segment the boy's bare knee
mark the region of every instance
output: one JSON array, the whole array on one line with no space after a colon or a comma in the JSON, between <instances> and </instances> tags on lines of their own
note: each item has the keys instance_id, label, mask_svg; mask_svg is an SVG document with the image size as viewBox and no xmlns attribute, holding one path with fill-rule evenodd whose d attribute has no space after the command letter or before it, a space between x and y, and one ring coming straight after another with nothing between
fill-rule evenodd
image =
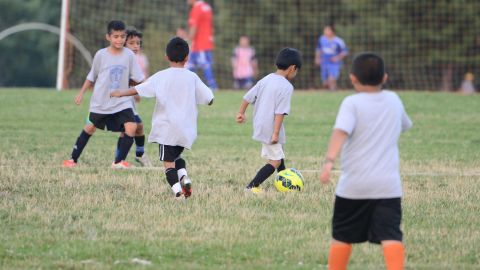
<instances>
[{"instance_id":1,"label":"boy's bare knee","mask_svg":"<svg viewBox=\"0 0 480 270\"><path fill-rule=\"evenodd\" d=\"M95 126L91 124L87 124L84 128L84 130L87 134L92 135L94 135L92 134L96 131L96 127Z\"/></svg>"},{"instance_id":2,"label":"boy's bare knee","mask_svg":"<svg viewBox=\"0 0 480 270\"><path fill-rule=\"evenodd\" d=\"M135 135L137 126L136 123L132 122L128 122L124 124L125 130L125 134L126 134L131 137L134 137Z\"/></svg>"},{"instance_id":3,"label":"boy's bare knee","mask_svg":"<svg viewBox=\"0 0 480 270\"><path fill-rule=\"evenodd\" d=\"M138 123L137 126L135 135L138 136L140 136L144 134L144 127L143 123Z\"/></svg>"},{"instance_id":4,"label":"boy's bare knee","mask_svg":"<svg viewBox=\"0 0 480 270\"><path fill-rule=\"evenodd\" d=\"M280 166L281 162L281 160L269 160L269 161L268 163L274 167L276 169Z\"/></svg>"}]
</instances>

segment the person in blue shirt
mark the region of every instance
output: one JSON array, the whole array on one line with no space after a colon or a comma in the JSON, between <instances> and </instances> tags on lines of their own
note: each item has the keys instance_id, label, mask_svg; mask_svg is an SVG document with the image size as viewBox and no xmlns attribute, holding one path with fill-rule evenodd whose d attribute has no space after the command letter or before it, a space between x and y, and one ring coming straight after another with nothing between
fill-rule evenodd
<instances>
[{"instance_id":1,"label":"person in blue shirt","mask_svg":"<svg viewBox=\"0 0 480 270\"><path fill-rule=\"evenodd\" d=\"M343 62L342 59L348 55L348 49L344 42L341 38L336 36L335 30L332 25L328 25L324 27L324 34L318 39L315 56L315 65L320 66L322 82L325 87L330 90L336 90L336 81L338 80Z\"/></svg>"}]
</instances>

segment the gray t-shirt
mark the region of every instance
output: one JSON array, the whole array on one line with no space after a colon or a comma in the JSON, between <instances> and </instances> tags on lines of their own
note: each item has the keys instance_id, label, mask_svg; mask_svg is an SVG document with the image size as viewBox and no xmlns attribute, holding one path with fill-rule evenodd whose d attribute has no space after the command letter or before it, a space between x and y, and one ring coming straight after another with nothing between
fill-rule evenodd
<instances>
[{"instance_id":1,"label":"gray t-shirt","mask_svg":"<svg viewBox=\"0 0 480 270\"><path fill-rule=\"evenodd\" d=\"M341 156L341 173L339 182L336 189L336 194L341 197L351 199L367 199L396 198L402 196L402 191L399 168L400 161L399 157L398 140L402 132L412 127L412 123L405 110L401 100L394 92L384 90L376 93L359 93L346 97L341 104L334 128L345 131L349 136L342 149Z\"/></svg>"},{"instance_id":2,"label":"gray t-shirt","mask_svg":"<svg viewBox=\"0 0 480 270\"><path fill-rule=\"evenodd\" d=\"M150 142L173 146L180 146L191 149L193 143L197 136L197 105L207 105L214 97L212 92L201 80L196 74L184 68L169 68L156 73L143 83L134 87L140 96L150 98L156 97L156 103L152 117L152 128L148 140Z\"/></svg>"},{"instance_id":3,"label":"gray t-shirt","mask_svg":"<svg viewBox=\"0 0 480 270\"><path fill-rule=\"evenodd\" d=\"M130 79L136 82L142 82L145 77L135 58L134 54L129 48L124 48L120 54L116 55L111 54L106 47L100 50L95 54L91 70L87 75L87 79L95 84L92 96L90 100L90 112L105 114L112 114L128 108L132 108L132 97L110 98L110 92L117 90L124 90L128 89Z\"/></svg>"},{"instance_id":4,"label":"gray t-shirt","mask_svg":"<svg viewBox=\"0 0 480 270\"><path fill-rule=\"evenodd\" d=\"M271 144L271 139L274 129L274 124L275 114L282 114L287 115L290 111L290 105L291 99L294 89L293 85L284 77L275 73L271 73L262 79L252 88L247 92L243 98L246 101L254 106L253 117L253 139L267 144ZM279 144L285 144L286 140L284 125L282 122L279 134Z\"/></svg>"}]
</instances>

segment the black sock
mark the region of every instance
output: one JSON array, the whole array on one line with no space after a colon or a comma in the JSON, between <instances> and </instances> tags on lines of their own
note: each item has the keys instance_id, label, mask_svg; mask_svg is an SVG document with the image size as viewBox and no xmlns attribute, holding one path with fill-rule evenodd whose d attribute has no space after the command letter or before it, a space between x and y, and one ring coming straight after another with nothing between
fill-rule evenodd
<instances>
[{"instance_id":1,"label":"black sock","mask_svg":"<svg viewBox=\"0 0 480 270\"><path fill-rule=\"evenodd\" d=\"M165 172L167 181L170 185L171 186L179 182L177 171L177 169L173 168L167 168Z\"/></svg>"},{"instance_id":2,"label":"black sock","mask_svg":"<svg viewBox=\"0 0 480 270\"><path fill-rule=\"evenodd\" d=\"M186 163L184 159L180 158L179 157L176 161L175 159L175 168L176 170L185 169L186 167Z\"/></svg>"},{"instance_id":3,"label":"black sock","mask_svg":"<svg viewBox=\"0 0 480 270\"><path fill-rule=\"evenodd\" d=\"M126 134L125 134L123 138L121 139L119 149L119 153L117 157L115 159L115 163L117 163L123 160L126 160L126 158L131 147L133 143L134 139Z\"/></svg>"},{"instance_id":4,"label":"black sock","mask_svg":"<svg viewBox=\"0 0 480 270\"><path fill-rule=\"evenodd\" d=\"M262 183L269 177L274 173L275 169L271 164L267 164L261 168L253 179L248 185L247 188L257 187Z\"/></svg>"},{"instance_id":5,"label":"black sock","mask_svg":"<svg viewBox=\"0 0 480 270\"><path fill-rule=\"evenodd\" d=\"M82 130L82 131L77 140L73 148L73 150L71 156L74 162L78 162L77 161L86 145L91 135Z\"/></svg>"},{"instance_id":6,"label":"black sock","mask_svg":"<svg viewBox=\"0 0 480 270\"><path fill-rule=\"evenodd\" d=\"M282 171L286 169L284 159L281 159L281 163L277 169L277 173L278 172Z\"/></svg>"},{"instance_id":7,"label":"black sock","mask_svg":"<svg viewBox=\"0 0 480 270\"><path fill-rule=\"evenodd\" d=\"M119 152L121 141L123 137L119 136L118 140L117 141L117 147L115 153L115 157L116 159L119 155Z\"/></svg>"},{"instance_id":8,"label":"black sock","mask_svg":"<svg viewBox=\"0 0 480 270\"><path fill-rule=\"evenodd\" d=\"M138 157L142 157L144 153L145 135L140 135L142 136L135 136L134 138L136 146L136 156Z\"/></svg>"}]
</instances>

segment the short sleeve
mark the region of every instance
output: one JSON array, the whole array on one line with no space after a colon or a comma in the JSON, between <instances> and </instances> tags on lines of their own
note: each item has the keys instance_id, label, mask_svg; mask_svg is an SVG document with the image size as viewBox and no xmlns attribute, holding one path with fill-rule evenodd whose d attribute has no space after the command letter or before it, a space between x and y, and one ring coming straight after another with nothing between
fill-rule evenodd
<instances>
[{"instance_id":1,"label":"short sleeve","mask_svg":"<svg viewBox=\"0 0 480 270\"><path fill-rule=\"evenodd\" d=\"M317 41L317 43L316 50L319 51L322 49L321 38L320 36Z\"/></svg>"},{"instance_id":2,"label":"short sleeve","mask_svg":"<svg viewBox=\"0 0 480 270\"><path fill-rule=\"evenodd\" d=\"M257 98L259 86L260 83L258 83L253 87L244 95L243 99L249 103L252 104L254 104Z\"/></svg>"},{"instance_id":3,"label":"short sleeve","mask_svg":"<svg viewBox=\"0 0 480 270\"><path fill-rule=\"evenodd\" d=\"M141 82L145 79L145 75L142 70L138 62L137 60L136 62L135 56L132 51L132 55L129 58L129 62L130 70L129 79L130 79L138 83Z\"/></svg>"},{"instance_id":4,"label":"short sleeve","mask_svg":"<svg viewBox=\"0 0 480 270\"><path fill-rule=\"evenodd\" d=\"M342 103L339 110L336 120L335 124L334 129L339 129L345 132L350 135L353 131L355 127L356 123L355 110L354 104L352 103L350 99L346 98Z\"/></svg>"},{"instance_id":5,"label":"short sleeve","mask_svg":"<svg viewBox=\"0 0 480 270\"><path fill-rule=\"evenodd\" d=\"M148 98L152 98L156 96L156 94L153 80L152 77L144 82L134 87L137 91L140 96Z\"/></svg>"},{"instance_id":6,"label":"short sleeve","mask_svg":"<svg viewBox=\"0 0 480 270\"><path fill-rule=\"evenodd\" d=\"M196 76L195 87L195 92L196 104L201 105L208 105L214 98L213 94L210 88L206 86L198 76Z\"/></svg>"},{"instance_id":7,"label":"short sleeve","mask_svg":"<svg viewBox=\"0 0 480 270\"><path fill-rule=\"evenodd\" d=\"M100 51L96 53L93 60L92 66L86 78L88 80L92 82L95 82L98 76L100 70L101 60Z\"/></svg>"},{"instance_id":8,"label":"short sleeve","mask_svg":"<svg viewBox=\"0 0 480 270\"><path fill-rule=\"evenodd\" d=\"M344 41L340 38L338 38L337 42L339 46L341 54L343 52L348 52L348 49Z\"/></svg>"},{"instance_id":9,"label":"short sleeve","mask_svg":"<svg viewBox=\"0 0 480 270\"><path fill-rule=\"evenodd\" d=\"M402 132L407 130L411 128L412 128L413 124L410 118L406 112L407 111L403 110L402 117Z\"/></svg>"},{"instance_id":10,"label":"short sleeve","mask_svg":"<svg viewBox=\"0 0 480 270\"><path fill-rule=\"evenodd\" d=\"M275 105L275 114L288 115L290 112L291 97L293 92L292 88L287 91L285 91L279 95L278 99Z\"/></svg>"}]
</instances>

